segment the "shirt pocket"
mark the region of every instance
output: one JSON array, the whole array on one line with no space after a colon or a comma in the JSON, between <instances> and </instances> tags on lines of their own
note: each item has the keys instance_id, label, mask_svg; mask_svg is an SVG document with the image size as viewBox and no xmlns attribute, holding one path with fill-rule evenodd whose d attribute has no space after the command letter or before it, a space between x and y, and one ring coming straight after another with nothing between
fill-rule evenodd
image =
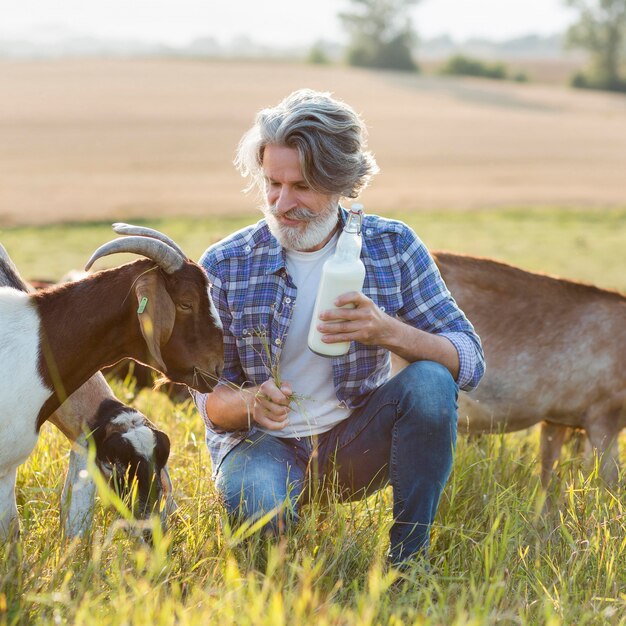
<instances>
[{"instance_id":1,"label":"shirt pocket","mask_svg":"<svg viewBox=\"0 0 626 626\"><path fill-rule=\"evenodd\" d=\"M401 293L397 287L381 287L375 285L364 287L364 294L368 297L379 307L381 311L385 312L390 316L395 317L403 302Z\"/></svg>"},{"instance_id":2,"label":"shirt pocket","mask_svg":"<svg viewBox=\"0 0 626 626\"><path fill-rule=\"evenodd\" d=\"M272 356L268 317L272 311L269 306L267 311L261 311L234 313L232 321L231 332L235 340L240 361L247 378L256 384L261 384L270 376Z\"/></svg>"},{"instance_id":3,"label":"shirt pocket","mask_svg":"<svg viewBox=\"0 0 626 626\"><path fill-rule=\"evenodd\" d=\"M403 302L401 287L402 282L400 273L398 269L394 267L388 267L382 268L375 264L368 264L367 269L366 278L363 290L364 294L372 300L380 309L393 317L401 309Z\"/></svg>"}]
</instances>

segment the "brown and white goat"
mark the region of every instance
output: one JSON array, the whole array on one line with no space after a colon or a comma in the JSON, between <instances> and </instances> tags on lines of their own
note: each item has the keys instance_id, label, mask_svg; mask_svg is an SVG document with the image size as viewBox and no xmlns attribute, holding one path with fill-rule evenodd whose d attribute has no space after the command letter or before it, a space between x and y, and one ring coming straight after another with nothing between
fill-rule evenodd
<instances>
[{"instance_id":1,"label":"brown and white goat","mask_svg":"<svg viewBox=\"0 0 626 626\"><path fill-rule=\"evenodd\" d=\"M175 243L156 231L119 224L116 231L131 235L108 243L97 250L87 264L87 269L99 257L118 252L133 252L149 258L94 274L82 280L31 293L0 286L0 512L0 537L9 535L11 527L17 528L17 510L15 502L15 480L17 468L28 456L36 444L40 427L65 400L101 368L128 357L152 366L172 381L188 385L202 392L210 392L220 377L223 363L223 334L218 315L211 301L206 275L198 265L188 260Z\"/></svg>"},{"instance_id":2,"label":"brown and white goat","mask_svg":"<svg viewBox=\"0 0 626 626\"><path fill-rule=\"evenodd\" d=\"M90 434L95 444L96 463L107 481L115 481L118 492L127 494L134 478L138 481L134 512L138 518L143 519L160 509L162 529L167 529L167 516L176 509L167 463L170 447L169 438L155 427L144 415L118 401L101 373L97 372L69 397L49 419L72 443L61 501L61 521L67 538L84 535L92 525L95 483L87 471L87 463ZM0 250L0 286L6 286L26 292L32 291L32 286L23 281L8 255ZM74 272L61 279L61 283L83 278L86 274Z\"/></svg>"},{"instance_id":3,"label":"brown and white goat","mask_svg":"<svg viewBox=\"0 0 626 626\"><path fill-rule=\"evenodd\" d=\"M461 394L459 402L459 431L469 433L511 432L542 423L541 444L542 484L547 488L565 436L569 428L583 429L601 458L601 474L609 483L617 480L619 463L618 434L626 425L626 297L618 293L571 281L525 271L493 260L440 252L434 256L445 282L456 301L475 327L482 341L487 365L485 376L476 390Z\"/></svg>"}]
</instances>

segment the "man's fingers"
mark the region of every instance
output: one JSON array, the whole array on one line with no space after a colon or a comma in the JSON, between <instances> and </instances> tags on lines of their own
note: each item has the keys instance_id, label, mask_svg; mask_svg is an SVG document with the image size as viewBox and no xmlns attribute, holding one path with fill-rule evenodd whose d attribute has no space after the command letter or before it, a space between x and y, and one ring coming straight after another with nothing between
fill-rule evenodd
<instances>
[{"instance_id":1,"label":"man's fingers","mask_svg":"<svg viewBox=\"0 0 626 626\"><path fill-rule=\"evenodd\" d=\"M254 420L261 426L271 430L279 430L285 427L288 422L288 408L274 404L265 402L258 402L254 411Z\"/></svg>"},{"instance_id":2,"label":"man's fingers","mask_svg":"<svg viewBox=\"0 0 626 626\"><path fill-rule=\"evenodd\" d=\"M266 399L268 402L284 406L288 406L290 401L291 389L286 382L279 390L273 381L267 381L261 385L257 394L257 398L262 399L260 400ZM286 388L289 392L288 394L284 393Z\"/></svg>"},{"instance_id":3,"label":"man's fingers","mask_svg":"<svg viewBox=\"0 0 626 626\"><path fill-rule=\"evenodd\" d=\"M255 415L255 422L262 427L272 431L284 429L288 423L287 419L280 421L276 421L272 419L267 418L266 416L261 415L257 417Z\"/></svg>"},{"instance_id":4,"label":"man's fingers","mask_svg":"<svg viewBox=\"0 0 626 626\"><path fill-rule=\"evenodd\" d=\"M369 300L364 294L360 292L353 291L351 292L347 292L337 297L334 303L334 305L338 307L342 307L348 304L352 304L358 306Z\"/></svg>"}]
</instances>

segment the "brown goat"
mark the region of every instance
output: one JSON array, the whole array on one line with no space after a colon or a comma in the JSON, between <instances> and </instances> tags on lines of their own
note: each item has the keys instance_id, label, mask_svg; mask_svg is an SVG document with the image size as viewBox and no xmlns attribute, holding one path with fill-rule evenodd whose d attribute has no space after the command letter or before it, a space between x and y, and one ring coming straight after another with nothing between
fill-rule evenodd
<instances>
[{"instance_id":1,"label":"brown goat","mask_svg":"<svg viewBox=\"0 0 626 626\"><path fill-rule=\"evenodd\" d=\"M483 343L487 366L485 376L477 389L469 394L462 393L459 402L459 432L484 433L517 431L542 422L541 441L542 484L547 487L568 428L583 429L601 457L601 474L609 483L617 480L619 463L618 436L626 421L626 300L621 294L574 282L529 272L491 260L441 252L433 254L445 282L456 301L475 327Z\"/></svg>"},{"instance_id":2,"label":"brown goat","mask_svg":"<svg viewBox=\"0 0 626 626\"><path fill-rule=\"evenodd\" d=\"M159 371L171 381L184 384L204 392L211 391L221 374L223 351L221 326L208 297L209 284L203 270L188 259L174 272L168 273L150 260L140 260L116 268L95 273L81 280L38 291L30 296L39 313L41 325L39 370L45 385L54 391L41 408L37 420L38 428L67 397L103 366L114 364L124 357L130 357ZM142 300L146 302L144 310L138 313Z\"/></svg>"}]
</instances>

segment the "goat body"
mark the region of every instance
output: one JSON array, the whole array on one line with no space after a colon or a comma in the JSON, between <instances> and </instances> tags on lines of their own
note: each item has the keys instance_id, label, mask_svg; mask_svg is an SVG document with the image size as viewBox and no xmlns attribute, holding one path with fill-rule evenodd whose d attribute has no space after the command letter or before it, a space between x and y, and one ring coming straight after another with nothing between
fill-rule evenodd
<instances>
[{"instance_id":1,"label":"goat body","mask_svg":"<svg viewBox=\"0 0 626 626\"><path fill-rule=\"evenodd\" d=\"M461 394L459 401L459 431L469 433L509 432L523 429L542 422L542 483L547 487L567 429L574 428L585 430L593 447L602 455L601 473L609 481L616 480L619 461L617 438L626 420L626 298L618 293L574 282L525 271L496 261L448 253L434 253L435 260L452 295L475 327L482 341L487 365L485 376L476 390Z\"/></svg>"},{"instance_id":2,"label":"goat body","mask_svg":"<svg viewBox=\"0 0 626 626\"><path fill-rule=\"evenodd\" d=\"M173 277L165 276L149 260L139 260L114 269L101 271L81 280L57 286L27 295L41 318L39 330L41 349L39 357L39 372L44 384L50 391L50 396L42 406L36 419L38 428L68 396L103 366L113 364L125 357L153 366L171 379L205 391L211 391L221 371L222 345L221 328L207 293L208 285L204 278L204 302L198 298L197 290L187 288L187 297L192 299L190 306L201 310L205 315L197 316L178 310L170 294L174 291L184 291L197 276L185 276L186 270L201 270L198 266L184 267ZM137 304L144 292L152 310L148 333L140 323ZM197 376L198 355L202 355L202 370L208 373L209 379ZM168 290L161 284L168 280Z\"/></svg>"},{"instance_id":3,"label":"goat body","mask_svg":"<svg viewBox=\"0 0 626 626\"><path fill-rule=\"evenodd\" d=\"M37 330L39 319L36 309L31 305L28 295L7 287L0 287L0 348L3 357L0 361L0 431L2 435L0 439L0 538L8 533L9 527L17 518L17 510L13 490L18 465L26 459L36 444L38 434L35 424L40 409L50 395L50 390L39 375L38 366L39 347ZM14 416L21 416L18 421Z\"/></svg>"}]
</instances>

